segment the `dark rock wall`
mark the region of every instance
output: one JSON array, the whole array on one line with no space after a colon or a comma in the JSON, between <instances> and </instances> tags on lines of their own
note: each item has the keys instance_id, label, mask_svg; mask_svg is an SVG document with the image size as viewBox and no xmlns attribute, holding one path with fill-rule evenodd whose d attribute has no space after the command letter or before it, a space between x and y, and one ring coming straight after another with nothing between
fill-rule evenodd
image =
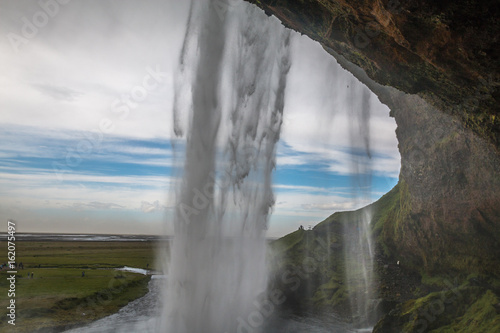
<instances>
[{"instance_id":1,"label":"dark rock wall","mask_svg":"<svg viewBox=\"0 0 500 333\"><path fill-rule=\"evenodd\" d=\"M288 27L305 34L318 41L326 48L330 48L365 70L369 77L382 84L391 86L409 94L418 94L445 113L455 116L469 128L494 143L497 148L500 143L499 73L500 57L499 39L500 35L500 2L493 0L465 0L454 1L412 0L408 1L386 0L247 0L261 7L269 14L275 15Z\"/></svg>"},{"instance_id":2,"label":"dark rock wall","mask_svg":"<svg viewBox=\"0 0 500 333\"><path fill-rule=\"evenodd\" d=\"M416 95L405 95L394 100L393 113L398 125L397 134L402 163L400 177L400 181L404 181L406 189L401 198L404 208L396 224L395 245L394 250L402 256L408 258L412 267L422 267L421 271L429 273L459 273L465 275L476 272L493 274L500 277L500 205L500 159L495 148L491 143L475 134L455 118L436 109Z\"/></svg>"},{"instance_id":3,"label":"dark rock wall","mask_svg":"<svg viewBox=\"0 0 500 333\"><path fill-rule=\"evenodd\" d=\"M500 159L497 148L489 140L478 135L457 118L443 112L417 95L410 95L376 83L358 68L332 52L343 66L355 75L380 97L381 101L389 106L398 126L396 131L401 155L400 192L400 203L397 213L383 225L384 232L380 240L390 256L401 260L402 264L422 274L439 274L444 272L465 275L472 273L486 273L500 276L499 264L500 258Z\"/></svg>"}]
</instances>

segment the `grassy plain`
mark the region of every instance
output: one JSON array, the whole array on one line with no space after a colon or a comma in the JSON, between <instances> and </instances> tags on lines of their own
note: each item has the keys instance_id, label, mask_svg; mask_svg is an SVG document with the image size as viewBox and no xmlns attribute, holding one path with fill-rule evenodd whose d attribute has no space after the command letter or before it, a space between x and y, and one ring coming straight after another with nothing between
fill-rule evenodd
<instances>
[{"instance_id":1,"label":"grassy plain","mask_svg":"<svg viewBox=\"0 0 500 333\"><path fill-rule=\"evenodd\" d=\"M0 332L56 332L75 325L81 325L114 313L129 302L147 293L147 285L151 276L114 270L124 266L143 268L155 269L154 255L158 243L154 242L44 242L20 241L16 244L16 262L24 264L24 269L17 269L15 294L16 316L15 326L8 324L7 309L10 300L8 296L9 284L6 270L0 271ZM0 240L0 253L4 254L0 259L0 264L7 261L7 242ZM33 278L27 276L33 272Z\"/></svg>"}]
</instances>

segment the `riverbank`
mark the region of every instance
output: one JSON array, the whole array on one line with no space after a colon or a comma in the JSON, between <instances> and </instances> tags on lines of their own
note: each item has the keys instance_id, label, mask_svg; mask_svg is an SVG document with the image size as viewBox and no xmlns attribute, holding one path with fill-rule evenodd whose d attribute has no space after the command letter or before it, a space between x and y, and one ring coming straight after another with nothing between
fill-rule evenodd
<instances>
[{"instance_id":1,"label":"riverbank","mask_svg":"<svg viewBox=\"0 0 500 333\"><path fill-rule=\"evenodd\" d=\"M59 332L71 327L83 325L114 313L130 302L146 294L151 276L132 271L117 269L125 266L148 270L156 270L154 258L155 251L159 243L154 241L128 242L114 242L92 241L78 242L56 241L18 241L16 252L17 263L23 263L24 269L17 268L15 297L0 297L0 308L6 309L11 299L15 299L15 326L8 324L6 315L2 315L0 321L0 332L33 332L33 328L37 328L37 332ZM12 276L5 269L0 272L0 292L7 294L9 288L7 277ZM0 248L7 249L6 242L0 241Z\"/></svg>"}]
</instances>

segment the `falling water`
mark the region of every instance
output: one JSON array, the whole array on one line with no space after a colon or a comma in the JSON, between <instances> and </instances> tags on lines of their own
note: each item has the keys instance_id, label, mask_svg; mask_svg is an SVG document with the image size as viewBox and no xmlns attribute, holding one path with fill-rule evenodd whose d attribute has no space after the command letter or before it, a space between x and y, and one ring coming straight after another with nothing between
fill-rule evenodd
<instances>
[{"instance_id":1,"label":"falling water","mask_svg":"<svg viewBox=\"0 0 500 333\"><path fill-rule=\"evenodd\" d=\"M264 323L264 318L249 318L259 304L260 295L266 288L265 245L265 231L274 200L271 188L271 179L282 120L286 79L290 66L289 52L290 34L276 18L269 18L259 9L241 1L228 2L217 0L192 0L175 84L174 125L173 131L177 137L185 138L186 146L182 146L184 166L182 178L176 189L175 237L171 250L161 330L171 333L216 332L241 332L251 330L256 333ZM373 325L373 248L370 231L371 210L365 209L351 215L346 223L345 256L346 277L353 313L361 327ZM365 202L371 200L371 164L369 120L370 116L370 93L365 86L353 81L347 83L346 105L350 106L351 172L357 174L353 184L358 193L357 198Z\"/></svg>"},{"instance_id":2,"label":"falling water","mask_svg":"<svg viewBox=\"0 0 500 333\"><path fill-rule=\"evenodd\" d=\"M370 225L372 218L372 212L369 208L365 208L352 215L347 216L345 223L346 235L344 240L345 248L345 258L346 278L351 306L351 310L356 327L373 327L377 319L376 304L374 297L374 289L375 279L373 273L373 257L374 251L371 236L371 229Z\"/></svg>"},{"instance_id":3,"label":"falling water","mask_svg":"<svg viewBox=\"0 0 500 333\"><path fill-rule=\"evenodd\" d=\"M371 207L367 206L361 210L345 215L344 228L345 235L344 246L345 271L352 314L356 325L368 329L374 325L377 319L377 315L374 297L375 278L373 273L374 247L371 232L372 212ZM369 101L371 94L366 86L352 83L346 97L349 106L350 122L349 126L351 153L350 169L353 174L352 181L352 187L356 200L362 200L362 202L369 202L371 198L371 183L372 169L370 145L370 105Z\"/></svg>"},{"instance_id":4,"label":"falling water","mask_svg":"<svg viewBox=\"0 0 500 333\"><path fill-rule=\"evenodd\" d=\"M192 0L176 85L174 116L174 133L186 139L183 176L176 192L175 236L171 251L162 330L171 333L222 332L237 332L247 320L266 285L265 250L265 231L274 199L271 187L271 178L282 119L286 78L289 68L289 31L283 28L277 19L270 19L260 10L245 3L205 0ZM259 318L253 318L252 327L257 331Z\"/></svg>"}]
</instances>

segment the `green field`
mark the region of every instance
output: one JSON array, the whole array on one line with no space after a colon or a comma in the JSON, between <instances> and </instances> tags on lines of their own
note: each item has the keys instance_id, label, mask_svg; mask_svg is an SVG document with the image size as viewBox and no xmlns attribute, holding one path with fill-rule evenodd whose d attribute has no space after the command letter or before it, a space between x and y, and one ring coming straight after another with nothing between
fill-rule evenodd
<instances>
[{"instance_id":1,"label":"green field","mask_svg":"<svg viewBox=\"0 0 500 333\"><path fill-rule=\"evenodd\" d=\"M143 268L156 269L154 257L158 243L154 242L33 242L21 241L16 243L16 262L24 264L24 269L17 269L15 294L16 316L15 327L6 322L10 319L6 316L9 303L8 292L9 288L8 275L5 269L0 272L0 307L2 315L0 321L0 332L27 332L60 331L72 325L81 325L114 313L129 302L147 293L147 287L150 277L140 274L118 271L114 269L125 266ZM7 261L7 242L0 240L1 264ZM33 272L33 278L27 276Z\"/></svg>"}]
</instances>

